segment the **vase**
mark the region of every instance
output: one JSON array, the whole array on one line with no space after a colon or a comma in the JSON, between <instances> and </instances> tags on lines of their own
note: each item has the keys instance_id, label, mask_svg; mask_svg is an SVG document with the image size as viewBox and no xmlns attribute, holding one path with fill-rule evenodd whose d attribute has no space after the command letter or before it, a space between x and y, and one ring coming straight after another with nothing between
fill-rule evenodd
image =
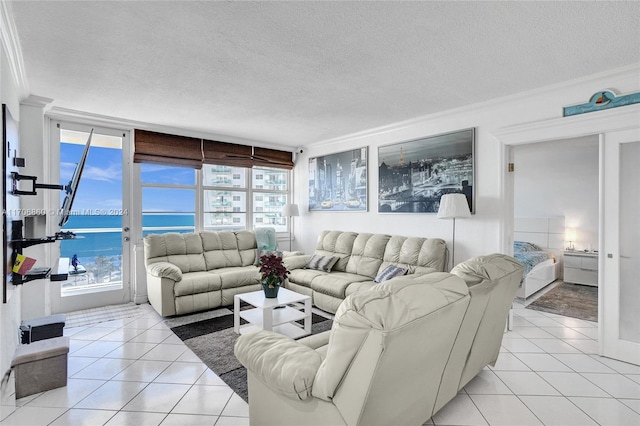
<instances>
[{"instance_id":1,"label":"vase","mask_svg":"<svg viewBox=\"0 0 640 426\"><path fill-rule=\"evenodd\" d=\"M278 291L281 285L277 285L273 287L269 287L268 283L262 282L262 285L264 292L266 298L277 298Z\"/></svg>"}]
</instances>

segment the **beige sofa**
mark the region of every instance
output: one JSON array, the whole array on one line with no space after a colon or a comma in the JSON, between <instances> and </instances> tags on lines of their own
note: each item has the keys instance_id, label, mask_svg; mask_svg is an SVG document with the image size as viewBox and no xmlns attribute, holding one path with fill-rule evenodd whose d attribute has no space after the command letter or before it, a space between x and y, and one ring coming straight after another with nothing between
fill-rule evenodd
<instances>
[{"instance_id":1,"label":"beige sofa","mask_svg":"<svg viewBox=\"0 0 640 426\"><path fill-rule=\"evenodd\" d=\"M234 231L204 232L196 233L179 233L153 234L144 237L144 251L147 274L147 289L149 302L160 315L167 316L184 314L233 304L234 294L261 290L259 269L254 265L257 244L254 231Z\"/></svg>"},{"instance_id":2,"label":"beige sofa","mask_svg":"<svg viewBox=\"0 0 640 426\"><path fill-rule=\"evenodd\" d=\"M513 258L503 255L493 255L472 259L457 265L451 273L438 272L400 277L353 293L340 304L331 330L299 341L271 332L264 331L241 336L235 346L235 354L248 371L250 421L252 425L422 425L488 364L493 365L497 358L509 308L522 277L523 267Z\"/></svg>"},{"instance_id":3,"label":"beige sofa","mask_svg":"<svg viewBox=\"0 0 640 426\"><path fill-rule=\"evenodd\" d=\"M445 270L447 262L447 250L444 240L435 238L431 239L415 237L394 236L383 234L360 233L336 231L322 231L318 238L314 254L319 256L338 257L337 262L329 272L307 268L312 255L295 255L287 257L284 262L291 272L286 287L294 291L312 296L314 305L325 311L334 313L345 297L357 291L370 288L375 284L374 280L389 264L405 268L408 275L421 275Z\"/></svg>"}]
</instances>

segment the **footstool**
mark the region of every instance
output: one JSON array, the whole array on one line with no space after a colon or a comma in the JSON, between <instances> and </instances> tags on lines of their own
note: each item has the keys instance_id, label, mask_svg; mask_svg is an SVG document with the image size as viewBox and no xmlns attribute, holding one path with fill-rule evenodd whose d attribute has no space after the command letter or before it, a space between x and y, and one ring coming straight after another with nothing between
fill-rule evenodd
<instances>
[{"instance_id":1,"label":"footstool","mask_svg":"<svg viewBox=\"0 0 640 426\"><path fill-rule=\"evenodd\" d=\"M11 365L15 373L15 381L16 399L67 385L67 357L69 350L69 340L68 336L63 336L37 341L30 344L19 345L12 360Z\"/></svg>"}]
</instances>

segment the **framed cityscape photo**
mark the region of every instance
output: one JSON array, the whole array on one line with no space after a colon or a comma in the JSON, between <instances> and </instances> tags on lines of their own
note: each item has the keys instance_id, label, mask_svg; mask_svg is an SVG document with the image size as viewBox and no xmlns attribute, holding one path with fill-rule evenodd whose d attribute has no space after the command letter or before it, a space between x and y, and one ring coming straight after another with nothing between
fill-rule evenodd
<instances>
[{"instance_id":1,"label":"framed cityscape photo","mask_svg":"<svg viewBox=\"0 0 640 426\"><path fill-rule=\"evenodd\" d=\"M474 213L475 202L474 197L475 175L474 159L475 155L475 128L469 129L378 147L378 213L438 213L441 195L449 193L462 193L466 196L471 212Z\"/></svg>"},{"instance_id":2,"label":"framed cityscape photo","mask_svg":"<svg viewBox=\"0 0 640 426\"><path fill-rule=\"evenodd\" d=\"M367 147L352 150L309 159L309 211L367 211Z\"/></svg>"}]
</instances>

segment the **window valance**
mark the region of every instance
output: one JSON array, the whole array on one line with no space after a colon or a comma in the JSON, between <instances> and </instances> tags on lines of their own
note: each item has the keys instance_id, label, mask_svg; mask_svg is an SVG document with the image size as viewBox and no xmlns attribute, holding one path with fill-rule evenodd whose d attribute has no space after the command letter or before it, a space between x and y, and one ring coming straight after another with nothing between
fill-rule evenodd
<instances>
[{"instance_id":1,"label":"window valance","mask_svg":"<svg viewBox=\"0 0 640 426\"><path fill-rule=\"evenodd\" d=\"M164 134L135 129L134 162L189 166L199 169L205 164L215 164L238 167L268 167L292 169L294 165L291 152L224 142Z\"/></svg>"}]
</instances>

